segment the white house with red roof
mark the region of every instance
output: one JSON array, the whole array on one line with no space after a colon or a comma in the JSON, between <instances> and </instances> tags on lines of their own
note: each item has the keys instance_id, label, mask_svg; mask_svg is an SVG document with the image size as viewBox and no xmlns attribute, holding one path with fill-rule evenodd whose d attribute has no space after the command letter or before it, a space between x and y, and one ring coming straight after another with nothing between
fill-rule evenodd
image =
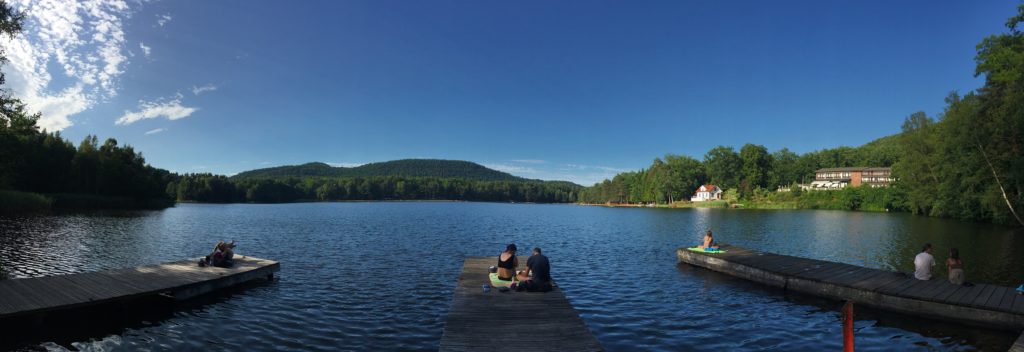
<instances>
[{"instance_id":1,"label":"white house with red roof","mask_svg":"<svg viewBox=\"0 0 1024 352\"><path fill-rule=\"evenodd\" d=\"M694 195L691 199L691 202L697 202L713 200L721 200L723 191L715 185L703 185L696 190Z\"/></svg>"}]
</instances>

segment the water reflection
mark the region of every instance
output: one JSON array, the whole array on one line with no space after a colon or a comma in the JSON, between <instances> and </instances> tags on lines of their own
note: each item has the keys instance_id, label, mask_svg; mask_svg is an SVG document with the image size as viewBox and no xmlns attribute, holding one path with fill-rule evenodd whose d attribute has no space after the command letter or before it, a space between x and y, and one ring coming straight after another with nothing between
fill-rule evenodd
<instances>
[{"instance_id":1,"label":"water reflection","mask_svg":"<svg viewBox=\"0 0 1024 352\"><path fill-rule=\"evenodd\" d=\"M312 350L436 350L454 285L465 256L497 254L508 242L523 248L542 247L552 261L553 273L594 334L610 350L748 350L774 347L781 350L839 349L836 302L816 304L748 282L676 264L674 249L699 243L704 231L711 228L719 241L766 251L909 272L912 258L924 241L936 245L936 260L944 261L946 248L957 245L965 259L968 281L1017 285L1024 273L1024 263L1011 253L1024 253L1024 237L1007 228L894 214L805 211L623 209L579 206L470 203L318 203L274 205L183 205L160 212L72 214L26 217L0 217L0 264L18 278L150 264L205 254L216 240L238 240L240 253L281 260L280 281L269 287L252 290L217 303L104 336L53 340L64 346L91 348L155 346L159 349L263 349L288 348ZM899 350L929 348L947 350L986 348L1003 344L1003 333L971 330L924 321L902 326L881 317L858 319L858 349Z\"/></svg>"}]
</instances>

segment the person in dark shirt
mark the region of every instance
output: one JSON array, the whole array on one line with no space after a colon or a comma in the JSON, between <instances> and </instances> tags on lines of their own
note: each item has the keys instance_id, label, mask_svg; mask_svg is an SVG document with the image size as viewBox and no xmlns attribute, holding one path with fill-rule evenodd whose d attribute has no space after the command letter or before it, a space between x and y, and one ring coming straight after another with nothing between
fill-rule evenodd
<instances>
[{"instance_id":1,"label":"person in dark shirt","mask_svg":"<svg viewBox=\"0 0 1024 352\"><path fill-rule=\"evenodd\" d=\"M550 271L550 264L548 258L543 255L540 248L536 247L533 250L533 255L528 259L526 270L522 273L520 287L526 291L535 292L544 292L552 290ZM533 274L531 279L529 274Z\"/></svg>"}]
</instances>

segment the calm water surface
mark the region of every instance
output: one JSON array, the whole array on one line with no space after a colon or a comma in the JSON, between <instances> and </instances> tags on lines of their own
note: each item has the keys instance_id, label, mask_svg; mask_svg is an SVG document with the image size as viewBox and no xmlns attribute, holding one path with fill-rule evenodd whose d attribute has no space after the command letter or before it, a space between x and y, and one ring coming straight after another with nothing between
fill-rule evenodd
<instances>
[{"instance_id":1,"label":"calm water surface","mask_svg":"<svg viewBox=\"0 0 1024 352\"><path fill-rule=\"evenodd\" d=\"M473 203L319 203L272 205L182 205L165 211L12 217L0 217L0 267L12 277L31 277L151 264L205 254L217 239L239 241L238 253L279 260L283 265L276 281L181 307L159 319L143 320L98 333L58 335L47 341L22 341L16 345L28 349L134 350L142 348L158 350L436 350L455 283L465 256L495 255L509 242L522 248L541 247L551 259L554 275L595 336L610 350L727 350L841 350L840 303L788 293L698 268L676 264L675 248L698 243L705 229L713 229L719 241L761 250L893 270L912 271L912 258L924 241L935 244L937 261L944 261L950 245L961 249L968 281L1018 285L1024 278L1024 232L1002 227L893 214L822 211L687 210L631 209L576 206ZM1006 350L1016 334L942 323L893 314L860 310L856 324L857 350Z\"/></svg>"}]
</instances>

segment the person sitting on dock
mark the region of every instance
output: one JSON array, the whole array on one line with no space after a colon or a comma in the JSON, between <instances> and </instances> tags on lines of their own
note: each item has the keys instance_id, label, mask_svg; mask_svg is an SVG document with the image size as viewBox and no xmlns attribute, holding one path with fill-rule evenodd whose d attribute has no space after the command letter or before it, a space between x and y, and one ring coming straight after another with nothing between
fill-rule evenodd
<instances>
[{"instance_id":1,"label":"person sitting on dock","mask_svg":"<svg viewBox=\"0 0 1024 352\"><path fill-rule=\"evenodd\" d=\"M231 267L233 264L233 248L236 246L234 241L227 243L223 241L218 241L214 248L212 253L199 262L199 266L203 266Z\"/></svg>"},{"instance_id":2,"label":"person sitting on dock","mask_svg":"<svg viewBox=\"0 0 1024 352\"><path fill-rule=\"evenodd\" d=\"M931 267L935 266L935 261L932 255L932 245L929 243L925 243L920 253L914 259L915 270L914 277L920 280L930 280L932 276Z\"/></svg>"},{"instance_id":3,"label":"person sitting on dock","mask_svg":"<svg viewBox=\"0 0 1024 352\"><path fill-rule=\"evenodd\" d=\"M707 251L712 250L718 250L719 246L714 243L713 235L711 230L709 230L705 233L703 242L700 248Z\"/></svg>"},{"instance_id":4,"label":"person sitting on dock","mask_svg":"<svg viewBox=\"0 0 1024 352\"><path fill-rule=\"evenodd\" d=\"M518 277L520 281L517 287L517 291L540 292L546 292L552 290L550 271L550 264L548 258L543 255L539 247L533 248L533 255L527 260L527 269L520 273ZM532 272L532 278L530 275Z\"/></svg>"},{"instance_id":5,"label":"person sitting on dock","mask_svg":"<svg viewBox=\"0 0 1024 352\"><path fill-rule=\"evenodd\" d=\"M963 262L959 255L957 248L951 248L946 264L948 272L948 278L950 283L958 285L964 284L965 278L963 268Z\"/></svg>"},{"instance_id":6,"label":"person sitting on dock","mask_svg":"<svg viewBox=\"0 0 1024 352\"><path fill-rule=\"evenodd\" d=\"M499 280L508 281L512 281L516 274L516 269L518 265L516 254L517 248L515 244L508 244L505 250L498 255L497 276Z\"/></svg>"},{"instance_id":7,"label":"person sitting on dock","mask_svg":"<svg viewBox=\"0 0 1024 352\"><path fill-rule=\"evenodd\" d=\"M222 250L221 248L222 258L219 266L227 268L233 266L234 263L233 258L233 249L236 245L234 240L229 243L223 243Z\"/></svg>"}]
</instances>

